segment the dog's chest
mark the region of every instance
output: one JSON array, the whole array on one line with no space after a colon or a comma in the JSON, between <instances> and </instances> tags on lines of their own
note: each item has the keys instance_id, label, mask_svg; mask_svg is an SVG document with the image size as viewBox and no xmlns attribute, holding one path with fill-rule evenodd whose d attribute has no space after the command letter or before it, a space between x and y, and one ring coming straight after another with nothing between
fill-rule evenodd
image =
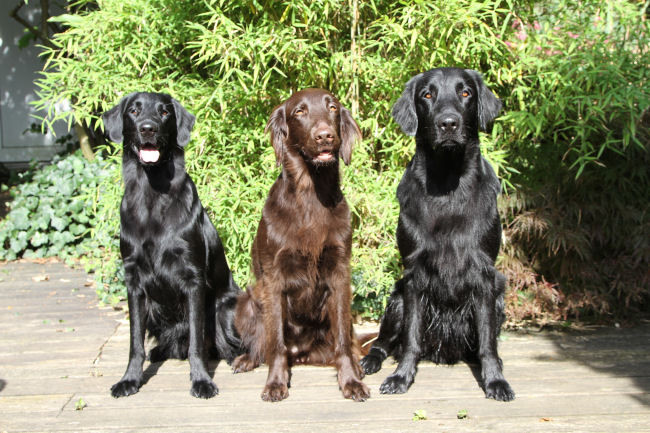
<instances>
[{"instance_id":1,"label":"dog's chest","mask_svg":"<svg viewBox=\"0 0 650 433\"><path fill-rule=\"evenodd\" d=\"M136 263L137 272L151 276L158 286L170 285L169 281L188 280L193 275L185 276L194 262L191 258L201 256L203 249L195 251L188 246L201 243L197 224L192 223L192 214L187 204L167 194L132 194L124 196L120 212L121 216L121 251L125 264ZM173 272L177 277L172 277Z\"/></svg>"}]
</instances>

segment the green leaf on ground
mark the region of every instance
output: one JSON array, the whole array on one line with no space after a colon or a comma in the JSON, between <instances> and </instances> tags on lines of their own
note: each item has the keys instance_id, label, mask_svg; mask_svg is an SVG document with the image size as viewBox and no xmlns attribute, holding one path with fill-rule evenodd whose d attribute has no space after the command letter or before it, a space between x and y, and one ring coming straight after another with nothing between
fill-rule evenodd
<instances>
[{"instance_id":1,"label":"green leaf on ground","mask_svg":"<svg viewBox=\"0 0 650 433\"><path fill-rule=\"evenodd\" d=\"M87 407L87 403L82 399L84 398L78 398L80 399L75 402L75 410L80 411Z\"/></svg>"},{"instance_id":2,"label":"green leaf on ground","mask_svg":"<svg viewBox=\"0 0 650 433\"><path fill-rule=\"evenodd\" d=\"M427 415L425 410L421 409L419 409L414 412L412 420L417 421L423 420L427 420Z\"/></svg>"}]
</instances>

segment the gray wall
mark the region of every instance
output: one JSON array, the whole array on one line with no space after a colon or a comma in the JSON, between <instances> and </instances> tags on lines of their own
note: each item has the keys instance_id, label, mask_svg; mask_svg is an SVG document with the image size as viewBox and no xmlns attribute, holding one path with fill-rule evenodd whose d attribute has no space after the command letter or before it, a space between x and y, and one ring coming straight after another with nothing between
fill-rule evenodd
<instances>
[{"instance_id":1,"label":"gray wall","mask_svg":"<svg viewBox=\"0 0 650 433\"><path fill-rule=\"evenodd\" d=\"M20 49L17 44L19 39L24 35L24 28L8 15L17 2L6 0L0 0L0 162L10 167L24 165L32 159L43 161L48 160L63 148L55 143L56 139L67 134L67 125L62 122L46 134L29 132L30 124L40 122L33 118L32 114L40 114L29 104L36 99L34 81L38 76L43 64L38 56L39 50L32 42L27 48ZM40 16L38 9L39 2L31 1L20 10L20 15L32 22L39 22Z\"/></svg>"}]
</instances>

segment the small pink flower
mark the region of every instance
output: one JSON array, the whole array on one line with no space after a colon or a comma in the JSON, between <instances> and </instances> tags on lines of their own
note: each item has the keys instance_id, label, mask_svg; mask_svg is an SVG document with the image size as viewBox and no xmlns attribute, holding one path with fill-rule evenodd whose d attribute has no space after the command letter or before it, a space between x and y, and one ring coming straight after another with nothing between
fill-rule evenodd
<instances>
[{"instance_id":1,"label":"small pink flower","mask_svg":"<svg viewBox=\"0 0 650 433\"><path fill-rule=\"evenodd\" d=\"M539 31L541 28L541 26L538 21L534 21L533 26L534 30Z\"/></svg>"},{"instance_id":2,"label":"small pink flower","mask_svg":"<svg viewBox=\"0 0 650 433\"><path fill-rule=\"evenodd\" d=\"M527 35L526 31L523 29L516 33L516 36L519 40L524 41L526 40L527 36Z\"/></svg>"},{"instance_id":3,"label":"small pink flower","mask_svg":"<svg viewBox=\"0 0 650 433\"><path fill-rule=\"evenodd\" d=\"M505 43L507 47L512 49L513 47L514 49L514 45L513 43L509 41L505 41Z\"/></svg>"},{"instance_id":4,"label":"small pink flower","mask_svg":"<svg viewBox=\"0 0 650 433\"><path fill-rule=\"evenodd\" d=\"M574 33L573 33L569 31L568 30L567 35L570 37L574 39L576 39L581 35Z\"/></svg>"},{"instance_id":5,"label":"small pink flower","mask_svg":"<svg viewBox=\"0 0 650 433\"><path fill-rule=\"evenodd\" d=\"M515 29L521 26L522 23L520 19L515 19L512 24L511 27L513 29Z\"/></svg>"}]
</instances>

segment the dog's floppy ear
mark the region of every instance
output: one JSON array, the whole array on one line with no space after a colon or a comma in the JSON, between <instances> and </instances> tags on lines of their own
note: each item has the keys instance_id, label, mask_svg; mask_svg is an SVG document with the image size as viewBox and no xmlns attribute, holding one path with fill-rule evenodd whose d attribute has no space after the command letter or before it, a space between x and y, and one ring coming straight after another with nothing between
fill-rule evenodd
<instances>
[{"instance_id":1,"label":"dog's floppy ear","mask_svg":"<svg viewBox=\"0 0 650 433\"><path fill-rule=\"evenodd\" d=\"M121 143L123 140L123 119L124 107L132 93L123 97L118 104L109 110L102 114L102 120L105 132L110 140L115 143Z\"/></svg>"},{"instance_id":2,"label":"dog's floppy ear","mask_svg":"<svg viewBox=\"0 0 650 433\"><path fill-rule=\"evenodd\" d=\"M286 139L288 135L288 126L286 120L286 112L285 105L282 104L274 108L265 128L264 132L270 134L271 143L275 153L277 166L281 166L283 159L283 155Z\"/></svg>"},{"instance_id":3,"label":"dog's floppy ear","mask_svg":"<svg viewBox=\"0 0 650 433\"><path fill-rule=\"evenodd\" d=\"M177 130L177 142L180 147L184 147L188 144L195 120L195 116L187 111L176 99L172 98L175 113Z\"/></svg>"},{"instance_id":4,"label":"dog's floppy ear","mask_svg":"<svg viewBox=\"0 0 650 433\"><path fill-rule=\"evenodd\" d=\"M478 110L479 128L483 131L490 132L492 128L492 124L494 120L498 115L502 107L502 103L485 84L481 76L477 71L466 69L466 71L471 75L475 82L478 93Z\"/></svg>"},{"instance_id":5,"label":"dog's floppy ear","mask_svg":"<svg viewBox=\"0 0 650 433\"><path fill-rule=\"evenodd\" d=\"M341 106L340 124L341 142L341 146L339 152L340 157L341 157L346 165L350 164L353 145L357 140L361 140L362 136L359 126L353 118L349 110Z\"/></svg>"},{"instance_id":6,"label":"dog's floppy ear","mask_svg":"<svg viewBox=\"0 0 650 433\"><path fill-rule=\"evenodd\" d=\"M423 74L418 74L408 81L401 96L394 105L392 111L393 118L400 126L403 132L410 136L414 136L417 132L418 122L415 106L415 83Z\"/></svg>"}]
</instances>

